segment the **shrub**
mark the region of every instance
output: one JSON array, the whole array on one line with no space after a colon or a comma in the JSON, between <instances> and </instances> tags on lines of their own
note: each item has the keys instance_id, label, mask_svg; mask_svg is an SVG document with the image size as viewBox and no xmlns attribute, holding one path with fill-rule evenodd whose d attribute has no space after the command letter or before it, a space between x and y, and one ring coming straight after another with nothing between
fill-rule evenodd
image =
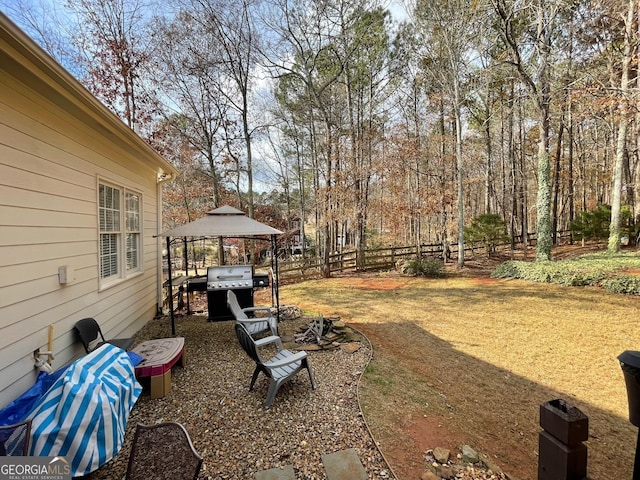
<instances>
[{"instance_id":1,"label":"shrub","mask_svg":"<svg viewBox=\"0 0 640 480\"><path fill-rule=\"evenodd\" d=\"M606 277L605 271L598 268L592 268L586 267L579 262L572 261L556 262L551 261L545 262L534 262L512 261L503 263L494 270L491 276L497 278L515 278L543 283L553 283L570 286L577 286L596 285Z\"/></svg>"},{"instance_id":2,"label":"shrub","mask_svg":"<svg viewBox=\"0 0 640 480\"><path fill-rule=\"evenodd\" d=\"M640 278L636 276L626 275L621 275L607 279L602 282L602 286L608 291L614 293L640 295Z\"/></svg>"},{"instance_id":3,"label":"shrub","mask_svg":"<svg viewBox=\"0 0 640 480\"><path fill-rule=\"evenodd\" d=\"M474 245L478 244L484 246L489 256L495 251L497 245L508 243L510 238L507 232L507 226L503 219L498 214L482 214L473 219L471 225L466 227L464 231L465 241Z\"/></svg>"},{"instance_id":4,"label":"shrub","mask_svg":"<svg viewBox=\"0 0 640 480\"><path fill-rule=\"evenodd\" d=\"M525 262L508 261L501 264L497 267L494 270L491 274L491 277L496 278L520 278L519 269L519 263L523 263Z\"/></svg>"},{"instance_id":5,"label":"shrub","mask_svg":"<svg viewBox=\"0 0 640 480\"><path fill-rule=\"evenodd\" d=\"M574 220L570 223L570 227L573 237L579 240L599 240L608 238L611 215L611 207L608 205L600 204L592 212L580 212Z\"/></svg>"},{"instance_id":6,"label":"shrub","mask_svg":"<svg viewBox=\"0 0 640 480\"><path fill-rule=\"evenodd\" d=\"M611 219L611 206L604 204L599 204L596 209L590 212L580 212L576 218L570 224L570 228L573 236L578 240L603 240L609 238L609 230ZM630 238L635 238L636 231L632 223L633 216L631 209L628 205L621 206L621 235Z\"/></svg>"},{"instance_id":7,"label":"shrub","mask_svg":"<svg viewBox=\"0 0 640 480\"><path fill-rule=\"evenodd\" d=\"M514 278L544 283L554 283L569 286L600 286L613 293L619 293L640 295L640 277L618 273L622 270L630 268L640 268L640 258L636 253L601 254L588 254L574 259L555 262L554 261L536 262L513 261L505 262L497 267L490 275L495 278Z\"/></svg>"},{"instance_id":8,"label":"shrub","mask_svg":"<svg viewBox=\"0 0 640 480\"><path fill-rule=\"evenodd\" d=\"M432 258L424 257L426 258L415 258L404 263L401 267L402 273L419 276L423 276L433 278L442 276L442 271L443 265L442 261Z\"/></svg>"}]
</instances>

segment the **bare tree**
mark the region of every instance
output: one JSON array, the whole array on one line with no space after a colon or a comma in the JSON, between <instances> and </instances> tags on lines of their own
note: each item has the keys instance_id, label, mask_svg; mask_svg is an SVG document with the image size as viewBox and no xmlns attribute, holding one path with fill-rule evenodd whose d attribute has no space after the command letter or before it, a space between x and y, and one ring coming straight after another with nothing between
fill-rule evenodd
<instances>
[{"instance_id":1,"label":"bare tree","mask_svg":"<svg viewBox=\"0 0 640 480\"><path fill-rule=\"evenodd\" d=\"M64 7L57 3L44 0L0 0L0 9L11 17L48 53L60 63L69 71L77 75L81 74L83 65L79 64L80 53L75 48L70 39L72 35L72 26Z\"/></svg>"},{"instance_id":2,"label":"bare tree","mask_svg":"<svg viewBox=\"0 0 640 480\"><path fill-rule=\"evenodd\" d=\"M618 112L619 116L613 178L612 194L611 217L608 246L608 252L615 253L620 250L620 219L622 184L623 168L628 126L632 117L631 110L629 78L630 74L632 57L635 43L633 38L634 30L634 15L636 0L628 0L628 9L626 17L624 17L624 42L620 86L620 98Z\"/></svg>"},{"instance_id":3,"label":"bare tree","mask_svg":"<svg viewBox=\"0 0 640 480\"><path fill-rule=\"evenodd\" d=\"M240 136L244 144L243 155L239 155L233 145L234 133L227 128L227 146L228 154L236 162L238 175L242 172L246 174L247 188L247 203L249 216L254 218L254 182L252 138L257 127L252 126L251 122L256 116L251 117L252 101L252 87L255 82L259 44L260 39L254 22L252 9L257 9L256 0L244 0L236 2L221 0L191 0L190 4L193 11L193 18L200 23L203 30L209 32L217 41L217 47L222 60L220 67L223 76L215 79L217 90L226 100L228 105L239 118ZM233 128L232 123L228 121L225 126Z\"/></svg>"},{"instance_id":4,"label":"bare tree","mask_svg":"<svg viewBox=\"0 0 640 480\"><path fill-rule=\"evenodd\" d=\"M185 139L200 156L203 172L212 180L214 206L220 206L224 186L223 167L224 157L220 154L221 130L225 120L226 104L221 98L211 79L219 75L220 66L223 61L217 54L217 41L201 29L200 25L194 21L192 16L183 12L177 16L174 22L170 23L162 19L156 19L153 30L154 58L157 73L154 84L163 103L165 122L180 136Z\"/></svg>"},{"instance_id":5,"label":"bare tree","mask_svg":"<svg viewBox=\"0 0 640 480\"><path fill-rule=\"evenodd\" d=\"M457 176L458 230L458 267L464 266L464 190L463 140L462 135L463 126L462 110L466 97L464 90L465 77L470 73L468 63L473 53L474 41L477 37L480 14L478 2L469 3L465 0L440 2L431 0L417 2L416 11L416 20L422 33L424 49L422 53L425 71L447 95L451 102L455 123L455 152Z\"/></svg>"},{"instance_id":6,"label":"bare tree","mask_svg":"<svg viewBox=\"0 0 640 480\"><path fill-rule=\"evenodd\" d=\"M150 108L145 108L144 90L141 85L141 77L147 57L147 51L144 39L146 7L144 0L67 0L67 7L79 17L79 26L73 37L85 62L85 84L91 92L123 119L135 131L140 133L141 124L149 121Z\"/></svg>"},{"instance_id":7,"label":"bare tree","mask_svg":"<svg viewBox=\"0 0 640 480\"><path fill-rule=\"evenodd\" d=\"M388 13L381 8L366 9L366 3L348 2L349 8L341 8L341 48L344 67L340 81L344 86L344 94L346 102L345 135L348 139L348 149L343 162L343 173L339 176L344 187L344 206L350 204L353 218L344 234L351 238L356 250L356 268L364 268L367 239L366 231L369 212L369 200L371 181L378 169L376 150L380 142L383 118L381 111L385 104L384 91L390 92L388 75L389 59L389 36L387 27Z\"/></svg>"},{"instance_id":8,"label":"bare tree","mask_svg":"<svg viewBox=\"0 0 640 480\"><path fill-rule=\"evenodd\" d=\"M321 120L324 137L322 152L324 159L324 167L321 173L325 183L316 187L322 189L323 194L319 201L322 213L323 253L324 274L328 276L330 272L329 261L332 243L332 223L335 210L334 168L336 164L336 150L337 128L335 117L334 105L331 101L331 90L336 84L343 72L344 63L336 46L337 36L341 33L335 22L335 12L329 2L319 3L309 0L300 0L293 2L285 0L276 0L272 5L268 16L264 20L276 36L265 51L265 60L269 62L275 78L281 80L288 79L291 85L297 85L303 89L296 93L304 95ZM312 128L316 128L312 112L311 121Z\"/></svg>"},{"instance_id":9,"label":"bare tree","mask_svg":"<svg viewBox=\"0 0 640 480\"><path fill-rule=\"evenodd\" d=\"M551 87L549 73L549 63L552 51L552 39L559 8L559 2L544 0L534 0L529 12L517 2L506 0L492 0L495 12L500 23L500 33L509 56L508 63L515 68L533 100L537 111L539 135L537 161L538 192L537 197L537 233L536 260L551 260L552 235L551 228L551 184L549 147L550 143L549 118L551 95ZM525 53L526 45L521 36L531 33L535 56L528 59ZM528 27L530 21L534 26L529 33L528 28L522 29L518 26L523 24Z\"/></svg>"}]
</instances>

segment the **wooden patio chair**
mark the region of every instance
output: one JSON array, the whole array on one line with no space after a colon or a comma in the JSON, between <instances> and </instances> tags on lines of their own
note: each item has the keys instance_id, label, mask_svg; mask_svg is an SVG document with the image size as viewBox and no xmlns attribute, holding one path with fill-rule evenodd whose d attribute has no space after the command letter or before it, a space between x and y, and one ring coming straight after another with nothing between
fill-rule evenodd
<instances>
[{"instance_id":1,"label":"wooden patio chair","mask_svg":"<svg viewBox=\"0 0 640 480\"><path fill-rule=\"evenodd\" d=\"M22 422L10 425L0 426L0 456L28 456L29 452L29 447L31 435L31 420L27 420Z\"/></svg>"},{"instance_id":2,"label":"wooden patio chair","mask_svg":"<svg viewBox=\"0 0 640 480\"><path fill-rule=\"evenodd\" d=\"M97 322L94 318L86 318L77 322L74 327L85 349L86 353L89 353L107 342L126 351L132 346L134 342L133 338L119 338L106 340Z\"/></svg>"},{"instance_id":3,"label":"wooden patio chair","mask_svg":"<svg viewBox=\"0 0 640 480\"><path fill-rule=\"evenodd\" d=\"M242 323L236 322L235 329L240 344L247 354L257 364L252 376L249 390L252 391L259 373L263 372L270 380L265 409L270 408L281 385L303 368L307 370L312 387L315 391L316 385L306 352L302 351L294 353L282 348L281 338L277 336L270 336L257 340L252 337ZM277 353L266 361L260 356L260 348L272 344L277 347Z\"/></svg>"},{"instance_id":4,"label":"wooden patio chair","mask_svg":"<svg viewBox=\"0 0 640 480\"><path fill-rule=\"evenodd\" d=\"M150 426L138 424L136 428L127 470L125 480L174 480L179 479L184 480L197 479L204 459L196 451L184 426L175 422L165 422Z\"/></svg>"},{"instance_id":5,"label":"wooden patio chair","mask_svg":"<svg viewBox=\"0 0 640 480\"><path fill-rule=\"evenodd\" d=\"M261 306L241 308L238 302L237 297L232 290L228 290L227 295L227 304L237 322L243 324L250 335L255 336L266 333L276 336L278 335L278 325L277 320L273 315L269 306ZM254 314L257 312L265 312L267 316L255 317L250 317L246 314Z\"/></svg>"}]
</instances>

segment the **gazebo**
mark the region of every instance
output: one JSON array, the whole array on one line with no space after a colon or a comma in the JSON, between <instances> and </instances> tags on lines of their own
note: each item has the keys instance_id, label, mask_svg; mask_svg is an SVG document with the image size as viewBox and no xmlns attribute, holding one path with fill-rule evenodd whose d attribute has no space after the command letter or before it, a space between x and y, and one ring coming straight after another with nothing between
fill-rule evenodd
<instances>
[{"instance_id":1,"label":"gazebo","mask_svg":"<svg viewBox=\"0 0 640 480\"><path fill-rule=\"evenodd\" d=\"M276 236L282 234L283 232L246 216L242 211L230 206L222 206L208 212L205 216L194 221L163 232L158 236L166 238L166 242L168 254L169 302L172 330L172 334L175 335L175 329L172 290L171 252L170 248L171 238L180 237L206 237L251 238L267 236L271 239L273 277L272 288L279 317L278 265Z\"/></svg>"}]
</instances>

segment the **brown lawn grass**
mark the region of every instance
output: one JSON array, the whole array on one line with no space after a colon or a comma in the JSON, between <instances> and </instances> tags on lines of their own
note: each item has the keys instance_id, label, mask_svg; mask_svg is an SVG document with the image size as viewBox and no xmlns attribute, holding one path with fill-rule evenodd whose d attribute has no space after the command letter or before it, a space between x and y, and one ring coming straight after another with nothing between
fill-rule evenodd
<instances>
[{"instance_id":1,"label":"brown lawn grass","mask_svg":"<svg viewBox=\"0 0 640 480\"><path fill-rule=\"evenodd\" d=\"M640 298L607 293L595 288L566 287L513 280L494 280L484 276L448 275L440 280L385 274L310 281L281 287L281 304L297 305L307 312L340 317L367 335L374 346L374 357L361 386L361 400L367 421L386 458L400 480L418 478L425 467L424 454L427 449L442 446L457 450L464 442L493 457L508 475L523 480L537 478L537 454L540 404L559 397L582 410L589 418L589 478L605 480L631 478L637 431L628 421L626 390L617 357L622 351L640 349L639 313Z\"/></svg>"}]
</instances>

